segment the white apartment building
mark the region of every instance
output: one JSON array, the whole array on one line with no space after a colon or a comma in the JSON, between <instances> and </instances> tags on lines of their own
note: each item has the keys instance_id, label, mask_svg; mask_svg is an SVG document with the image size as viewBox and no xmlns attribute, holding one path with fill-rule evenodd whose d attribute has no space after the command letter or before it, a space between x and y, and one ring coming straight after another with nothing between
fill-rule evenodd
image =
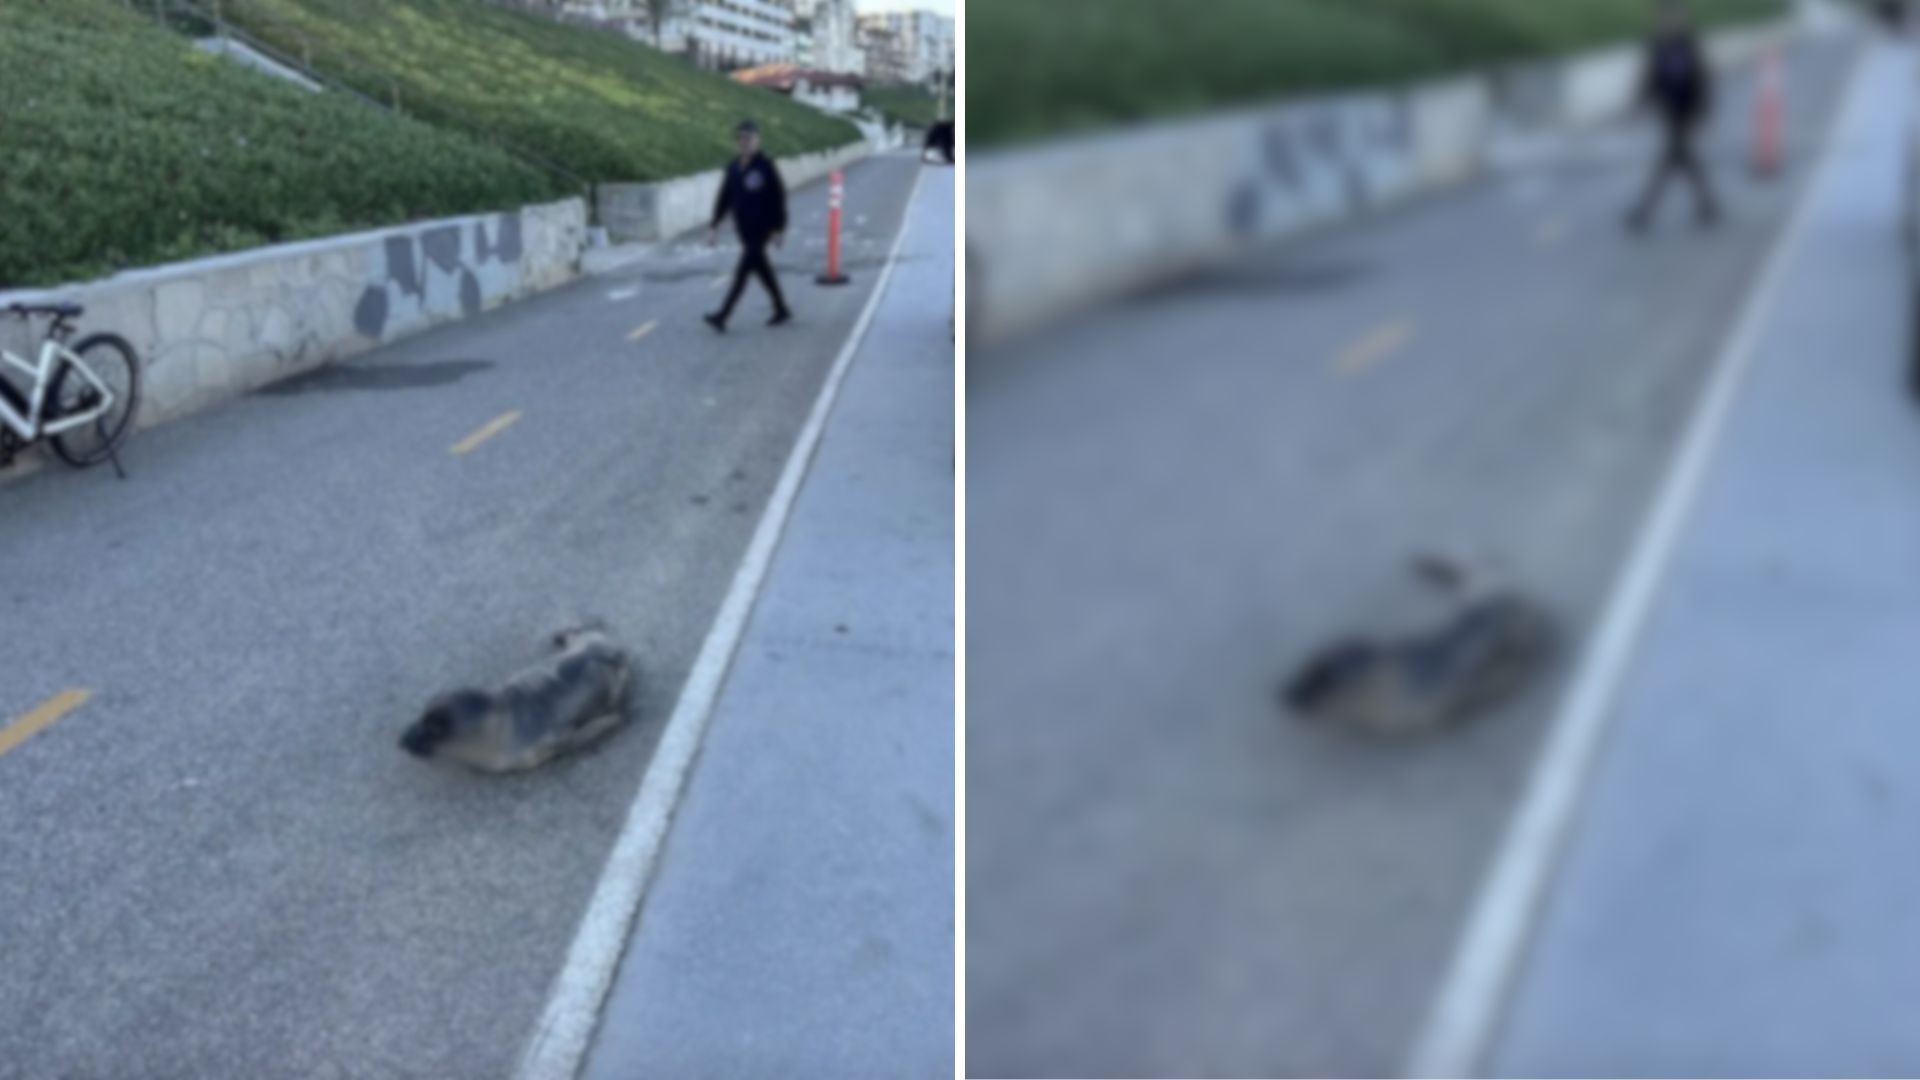
<instances>
[{"instance_id":1,"label":"white apartment building","mask_svg":"<svg viewBox=\"0 0 1920 1080\"><path fill-rule=\"evenodd\" d=\"M705 66L729 69L772 63L792 62L796 57L795 15L791 0L671 0L659 44L665 50L690 52Z\"/></svg>"},{"instance_id":2,"label":"white apartment building","mask_svg":"<svg viewBox=\"0 0 1920 1080\"><path fill-rule=\"evenodd\" d=\"M601 23L617 26L629 35L643 40L651 37L648 0L555 0L550 6L565 14L592 19Z\"/></svg>"},{"instance_id":3,"label":"white apartment building","mask_svg":"<svg viewBox=\"0 0 1920 1080\"><path fill-rule=\"evenodd\" d=\"M705 67L731 69L797 60L795 4L804 3L810 8L846 8L846 18L851 19L851 0L606 0L547 0L548 5L561 12L616 26L628 35L667 51L690 53ZM845 51L859 52L850 45L840 46L836 37L826 42L829 55L845 63ZM659 35L655 37L654 4L661 4ZM840 18L837 10L829 13L829 19Z\"/></svg>"},{"instance_id":4,"label":"white apartment building","mask_svg":"<svg viewBox=\"0 0 1920 1080\"><path fill-rule=\"evenodd\" d=\"M802 67L814 70L864 76L867 70L866 55L859 40L857 16L852 0L795 0L796 34L796 59Z\"/></svg>"},{"instance_id":5,"label":"white apartment building","mask_svg":"<svg viewBox=\"0 0 1920 1080\"><path fill-rule=\"evenodd\" d=\"M935 78L939 73L953 71L955 55L955 23L953 19L925 11L910 12L912 56L909 66L910 70L920 72L914 78L923 80Z\"/></svg>"},{"instance_id":6,"label":"white apartment building","mask_svg":"<svg viewBox=\"0 0 1920 1080\"><path fill-rule=\"evenodd\" d=\"M952 19L927 11L876 13L859 17L860 38L867 55L868 72L876 80L927 82L938 73L952 70L954 61L954 23Z\"/></svg>"}]
</instances>

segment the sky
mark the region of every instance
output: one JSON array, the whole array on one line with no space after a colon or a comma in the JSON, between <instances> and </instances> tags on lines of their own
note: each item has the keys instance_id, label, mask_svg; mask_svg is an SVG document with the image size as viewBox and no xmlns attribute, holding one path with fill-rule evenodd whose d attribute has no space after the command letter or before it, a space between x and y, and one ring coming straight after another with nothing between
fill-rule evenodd
<instances>
[{"instance_id":1,"label":"sky","mask_svg":"<svg viewBox=\"0 0 1920 1080\"><path fill-rule=\"evenodd\" d=\"M887 11L922 9L932 11L950 18L954 16L955 0L855 0L855 8L862 13L873 13Z\"/></svg>"}]
</instances>

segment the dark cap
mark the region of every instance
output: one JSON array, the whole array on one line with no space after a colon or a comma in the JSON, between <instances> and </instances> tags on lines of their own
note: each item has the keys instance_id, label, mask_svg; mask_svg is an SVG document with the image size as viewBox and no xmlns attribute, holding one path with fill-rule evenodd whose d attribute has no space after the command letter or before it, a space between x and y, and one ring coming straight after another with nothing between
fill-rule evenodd
<instances>
[{"instance_id":1,"label":"dark cap","mask_svg":"<svg viewBox=\"0 0 1920 1080\"><path fill-rule=\"evenodd\" d=\"M735 130L736 135L743 134L758 134L759 130L758 125L750 119L740 121Z\"/></svg>"}]
</instances>

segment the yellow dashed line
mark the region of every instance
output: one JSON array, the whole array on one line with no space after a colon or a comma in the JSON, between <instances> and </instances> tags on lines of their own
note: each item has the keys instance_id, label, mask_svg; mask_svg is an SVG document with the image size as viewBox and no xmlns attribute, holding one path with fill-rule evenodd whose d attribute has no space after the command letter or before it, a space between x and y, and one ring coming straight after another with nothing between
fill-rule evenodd
<instances>
[{"instance_id":1,"label":"yellow dashed line","mask_svg":"<svg viewBox=\"0 0 1920 1080\"><path fill-rule=\"evenodd\" d=\"M1357 374L1374 366L1387 357L1405 346L1412 336L1412 328L1405 321L1393 321L1377 328L1339 354L1334 366L1343 374Z\"/></svg>"},{"instance_id":2,"label":"yellow dashed line","mask_svg":"<svg viewBox=\"0 0 1920 1080\"><path fill-rule=\"evenodd\" d=\"M710 288L719 289L727 285L732 276L728 274L723 274L712 280Z\"/></svg>"},{"instance_id":3,"label":"yellow dashed line","mask_svg":"<svg viewBox=\"0 0 1920 1080\"><path fill-rule=\"evenodd\" d=\"M493 437L518 420L522 415L519 410L513 410L493 420L452 447L451 452L456 455L464 455Z\"/></svg>"},{"instance_id":4,"label":"yellow dashed line","mask_svg":"<svg viewBox=\"0 0 1920 1080\"><path fill-rule=\"evenodd\" d=\"M631 342L638 342L652 332L658 326L658 320L650 320L638 327L628 335L627 340Z\"/></svg>"},{"instance_id":5,"label":"yellow dashed line","mask_svg":"<svg viewBox=\"0 0 1920 1080\"><path fill-rule=\"evenodd\" d=\"M6 754L28 739L86 702L92 696L90 691L78 689L65 691L37 707L0 731L0 755Z\"/></svg>"}]
</instances>

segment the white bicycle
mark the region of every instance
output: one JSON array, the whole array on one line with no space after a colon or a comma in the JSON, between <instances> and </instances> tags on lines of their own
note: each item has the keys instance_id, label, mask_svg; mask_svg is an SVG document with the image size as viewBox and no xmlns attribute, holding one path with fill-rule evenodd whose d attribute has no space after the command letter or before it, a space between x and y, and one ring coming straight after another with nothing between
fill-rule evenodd
<instances>
[{"instance_id":1,"label":"white bicycle","mask_svg":"<svg viewBox=\"0 0 1920 1080\"><path fill-rule=\"evenodd\" d=\"M73 302L35 305L11 305L6 313L26 321L38 316L52 317L36 362L27 361L0 347L0 468L10 463L18 453L47 438L58 456L73 468L86 468L111 459L117 473L124 478L116 452L131 430L138 402L139 368L135 351L124 339L112 334L92 334L70 349L66 344L84 307ZM24 389L8 379L9 369L28 379Z\"/></svg>"}]
</instances>

